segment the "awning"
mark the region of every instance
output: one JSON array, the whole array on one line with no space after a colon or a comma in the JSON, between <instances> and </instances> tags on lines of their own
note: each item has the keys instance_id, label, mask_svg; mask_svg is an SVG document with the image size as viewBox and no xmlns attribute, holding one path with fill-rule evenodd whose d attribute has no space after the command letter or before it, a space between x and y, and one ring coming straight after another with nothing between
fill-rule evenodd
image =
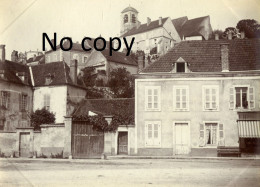
<instances>
[{"instance_id":1,"label":"awning","mask_svg":"<svg viewBox=\"0 0 260 187\"><path fill-rule=\"evenodd\" d=\"M237 121L238 125L238 129L239 137L242 138L260 138L260 120L239 120Z\"/></svg>"}]
</instances>

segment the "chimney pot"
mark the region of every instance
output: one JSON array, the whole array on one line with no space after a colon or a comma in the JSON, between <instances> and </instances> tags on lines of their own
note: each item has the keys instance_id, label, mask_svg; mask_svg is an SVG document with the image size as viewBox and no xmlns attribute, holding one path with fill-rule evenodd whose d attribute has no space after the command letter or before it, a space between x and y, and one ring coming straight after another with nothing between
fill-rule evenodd
<instances>
[{"instance_id":1,"label":"chimney pot","mask_svg":"<svg viewBox=\"0 0 260 187\"><path fill-rule=\"evenodd\" d=\"M162 17L159 17L159 25L162 25Z\"/></svg>"},{"instance_id":2,"label":"chimney pot","mask_svg":"<svg viewBox=\"0 0 260 187\"><path fill-rule=\"evenodd\" d=\"M230 31L228 34L228 40L232 40L232 33Z\"/></svg>"},{"instance_id":3,"label":"chimney pot","mask_svg":"<svg viewBox=\"0 0 260 187\"><path fill-rule=\"evenodd\" d=\"M5 45L0 45L0 62L5 62Z\"/></svg>"},{"instance_id":4,"label":"chimney pot","mask_svg":"<svg viewBox=\"0 0 260 187\"><path fill-rule=\"evenodd\" d=\"M70 75L72 80L74 84L77 84L77 73L78 63L76 59L72 60L71 59L70 70Z\"/></svg>"},{"instance_id":5,"label":"chimney pot","mask_svg":"<svg viewBox=\"0 0 260 187\"><path fill-rule=\"evenodd\" d=\"M243 31L239 34L241 34L241 39L245 39L245 32Z\"/></svg>"},{"instance_id":6,"label":"chimney pot","mask_svg":"<svg viewBox=\"0 0 260 187\"><path fill-rule=\"evenodd\" d=\"M219 40L219 34L215 34L215 40Z\"/></svg>"},{"instance_id":7,"label":"chimney pot","mask_svg":"<svg viewBox=\"0 0 260 187\"><path fill-rule=\"evenodd\" d=\"M151 18L147 17L147 25L148 27L151 22Z\"/></svg>"},{"instance_id":8,"label":"chimney pot","mask_svg":"<svg viewBox=\"0 0 260 187\"><path fill-rule=\"evenodd\" d=\"M228 72L229 70L229 43L222 43L221 45L220 43L221 56L222 72Z\"/></svg>"}]
</instances>

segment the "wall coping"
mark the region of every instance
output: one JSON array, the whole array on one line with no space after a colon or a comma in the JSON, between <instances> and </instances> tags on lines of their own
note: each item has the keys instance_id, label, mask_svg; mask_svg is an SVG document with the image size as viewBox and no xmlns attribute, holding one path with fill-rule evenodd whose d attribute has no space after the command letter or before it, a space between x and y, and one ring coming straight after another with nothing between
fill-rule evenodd
<instances>
[{"instance_id":1,"label":"wall coping","mask_svg":"<svg viewBox=\"0 0 260 187\"><path fill-rule=\"evenodd\" d=\"M0 131L0 133L16 133L16 131Z\"/></svg>"},{"instance_id":2,"label":"wall coping","mask_svg":"<svg viewBox=\"0 0 260 187\"><path fill-rule=\"evenodd\" d=\"M39 126L42 128L55 127L65 127L65 124L63 123L59 124L43 124Z\"/></svg>"}]
</instances>

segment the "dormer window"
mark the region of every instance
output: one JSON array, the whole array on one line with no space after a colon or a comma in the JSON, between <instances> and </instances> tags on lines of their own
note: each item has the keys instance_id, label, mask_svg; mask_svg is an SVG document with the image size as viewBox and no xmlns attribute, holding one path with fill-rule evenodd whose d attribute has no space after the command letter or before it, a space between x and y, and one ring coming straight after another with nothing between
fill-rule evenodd
<instances>
[{"instance_id":1,"label":"dormer window","mask_svg":"<svg viewBox=\"0 0 260 187\"><path fill-rule=\"evenodd\" d=\"M177 63L176 64L176 71L177 73L181 73L185 72L185 62L179 62Z\"/></svg>"},{"instance_id":2,"label":"dormer window","mask_svg":"<svg viewBox=\"0 0 260 187\"><path fill-rule=\"evenodd\" d=\"M191 72L189 69L189 64L181 57L179 57L177 61L173 63L173 68L172 72L175 73L184 73Z\"/></svg>"},{"instance_id":3,"label":"dormer window","mask_svg":"<svg viewBox=\"0 0 260 187\"><path fill-rule=\"evenodd\" d=\"M54 75L51 75L50 73L46 75L45 78L45 85L49 85L52 81L54 77Z\"/></svg>"}]
</instances>

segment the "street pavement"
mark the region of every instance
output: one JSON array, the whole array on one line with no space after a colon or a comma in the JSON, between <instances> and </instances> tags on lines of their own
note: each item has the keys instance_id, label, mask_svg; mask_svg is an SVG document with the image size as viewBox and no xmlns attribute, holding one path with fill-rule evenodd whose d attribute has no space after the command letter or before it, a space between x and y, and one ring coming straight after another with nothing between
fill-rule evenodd
<instances>
[{"instance_id":1,"label":"street pavement","mask_svg":"<svg viewBox=\"0 0 260 187\"><path fill-rule=\"evenodd\" d=\"M0 160L0 186L64 186L121 186L119 187L128 186L248 186L246 187L260 186L260 160L220 159L213 160L207 159L119 159L107 160L89 159L79 160L57 159L34 159L6 158Z\"/></svg>"}]
</instances>

